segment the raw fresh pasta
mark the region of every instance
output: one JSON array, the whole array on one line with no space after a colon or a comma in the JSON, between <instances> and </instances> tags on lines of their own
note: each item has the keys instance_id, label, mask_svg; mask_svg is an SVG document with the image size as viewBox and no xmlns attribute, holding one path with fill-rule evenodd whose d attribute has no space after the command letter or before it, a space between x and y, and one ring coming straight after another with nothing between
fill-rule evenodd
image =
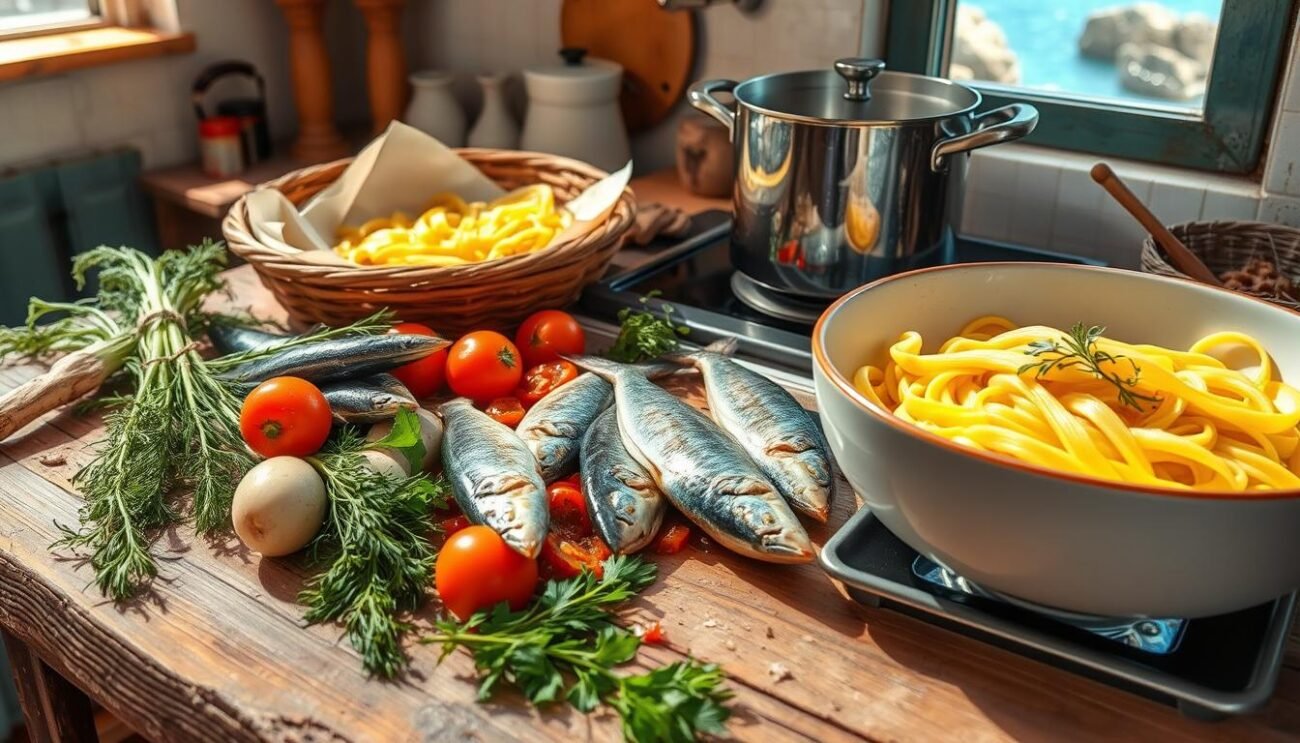
<instances>
[{"instance_id":1,"label":"raw fresh pasta","mask_svg":"<svg viewBox=\"0 0 1300 743\"><path fill-rule=\"evenodd\" d=\"M1256 339L1238 332L1221 332L1202 338L1185 351L1114 341L1103 336L1104 329L1076 326L1069 331L1040 326L1018 327L1004 317L977 318L932 354L923 353L921 335L906 331L891 347L884 366L862 366L855 374L853 385L872 403L917 426L962 445L1068 473L1157 487L1242 492L1300 488L1300 392L1278 379L1271 358ZM1255 357L1251 367L1231 368L1221 359L1239 359L1244 348Z\"/></svg>"},{"instance_id":2,"label":"raw fresh pasta","mask_svg":"<svg viewBox=\"0 0 1300 743\"><path fill-rule=\"evenodd\" d=\"M570 213L556 208L552 189L544 183L517 189L491 202L466 202L455 194L443 193L432 198L426 211L414 219L402 212L394 212L391 216L372 219L359 226L342 226L337 230L335 252L348 260L363 265L415 265L452 266L494 259L543 249L572 222Z\"/></svg>"}]
</instances>

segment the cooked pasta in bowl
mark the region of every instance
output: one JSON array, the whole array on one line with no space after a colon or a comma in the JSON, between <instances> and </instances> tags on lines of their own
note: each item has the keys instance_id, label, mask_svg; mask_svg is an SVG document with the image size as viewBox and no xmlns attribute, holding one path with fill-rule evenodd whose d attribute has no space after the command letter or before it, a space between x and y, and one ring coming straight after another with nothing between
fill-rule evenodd
<instances>
[{"instance_id":1,"label":"cooked pasta in bowl","mask_svg":"<svg viewBox=\"0 0 1300 743\"><path fill-rule=\"evenodd\" d=\"M990 591L1049 607L1097 615L1191 617L1224 613L1267 601L1300 585L1300 316L1257 300L1193 283L1124 271L1057 264L950 265L891 277L849 293L824 313L813 336L818 403L830 443L851 485L884 523L909 545Z\"/></svg>"}]
</instances>

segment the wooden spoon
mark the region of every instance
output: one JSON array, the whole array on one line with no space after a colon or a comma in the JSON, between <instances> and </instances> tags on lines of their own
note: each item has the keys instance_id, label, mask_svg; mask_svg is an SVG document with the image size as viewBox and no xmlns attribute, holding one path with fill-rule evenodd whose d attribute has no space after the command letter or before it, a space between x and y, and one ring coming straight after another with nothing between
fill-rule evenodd
<instances>
[{"instance_id":1,"label":"wooden spoon","mask_svg":"<svg viewBox=\"0 0 1300 743\"><path fill-rule=\"evenodd\" d=\"M1106 163L1097 163L1091 170L1091 178L1100 185L1149 232L1177 269L1192 278L1214 286L1222 286L1222 281L1206 266L1203 261L1174 236L1130 190Z\"/></svg>"}]
</instances>

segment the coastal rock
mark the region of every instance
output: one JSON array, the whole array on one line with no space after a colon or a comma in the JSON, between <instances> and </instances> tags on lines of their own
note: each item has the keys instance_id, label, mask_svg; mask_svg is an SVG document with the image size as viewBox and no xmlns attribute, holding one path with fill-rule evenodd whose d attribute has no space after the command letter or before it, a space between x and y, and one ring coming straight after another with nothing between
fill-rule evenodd
<instances>
[{"instance_id":1,"label":"coastal rock","mask_svg":"<svg viewBox=\"0 0 1300 743\"><path fill-rule=\"evenodd\" d=\"M1151 2L1142 2L1128 6L1107 8L1090 14L1078 43L1081 54L1087 57L1109 61L1116 60L1119 49L1125 43L1143 43L1173 48L1176 29L1179 25L1179 17L1175 12L1160 4Z\"/></svg>"},{"instance_id":2,"label":"coastal rock","mask_svg":"<svg viewBox=\"0 0 1300 743\"><path fill-rule=\"evenodd\" d=\"M1202 64L1174 49L1152 44L1142 44L1129 42L1121 46L1118 52L1117 64L1124 87L1141 95L1171 100L1186 100L1201 95L1205 92L1207 72Z\"/></svg>"},{"instance_id":3,"label":"coastal rock","mask_svg":"<svg viewBox=\"0 0 1300 743\"><path fill-rule=\"evenodd\" d=\"M1206 15L1199 13L1190 13L1181 19L1174 33L1174 47L1184 55L1198 62L1207 68L1211 65L1217 36L1217 23Z\"/></svg>"},{"instance_id":4,"label":"coastal rock","mask_svg":"<svg viewBox=\"0 0 1300 743\"><path fill-rule=\"evenodd\" d=\"M989 20L981 8L962 3L958 5L955 33L955 38L950 75L956 79L973 79L1008 84L1017 84L1022 80L1018 57L1009 46L1004 32L997 23Z\"/></svg>"}]
</instances>

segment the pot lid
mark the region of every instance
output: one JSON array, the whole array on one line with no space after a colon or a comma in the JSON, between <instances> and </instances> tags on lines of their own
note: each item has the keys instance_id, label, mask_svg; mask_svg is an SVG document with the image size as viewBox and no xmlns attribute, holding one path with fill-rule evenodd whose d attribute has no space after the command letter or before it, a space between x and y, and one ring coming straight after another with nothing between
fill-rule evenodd
<instances>
[{"instance_id":1,"label":"pot lid","mask_svg":"<svg viewBox=\"0 0 1300 743\"><path fill-rule=\"evenodd\" d=\"M527 67L524 71L529 77L572 81L621 79L622 67L616 63L602 59L586 57L587 50L583 48L567 47L558 50L564 61L560 64L539 65Z\"/></svg>"},{"instance_id":2,"label":"pot lid","mask_svg":"<svg viewBox=\"0 0 1300 743\"><path fill-rule=\"evenodd\" d=\"M748 106L774 116L837 124L893 124L933 120L969 112L979 105L981 97L975 90L948 80L904 73L884 71L885 63L877 59L845 58L837 61L833 69L774 74L746 80L734 89L735 99Z\"/></svg>"}]
</instances>

